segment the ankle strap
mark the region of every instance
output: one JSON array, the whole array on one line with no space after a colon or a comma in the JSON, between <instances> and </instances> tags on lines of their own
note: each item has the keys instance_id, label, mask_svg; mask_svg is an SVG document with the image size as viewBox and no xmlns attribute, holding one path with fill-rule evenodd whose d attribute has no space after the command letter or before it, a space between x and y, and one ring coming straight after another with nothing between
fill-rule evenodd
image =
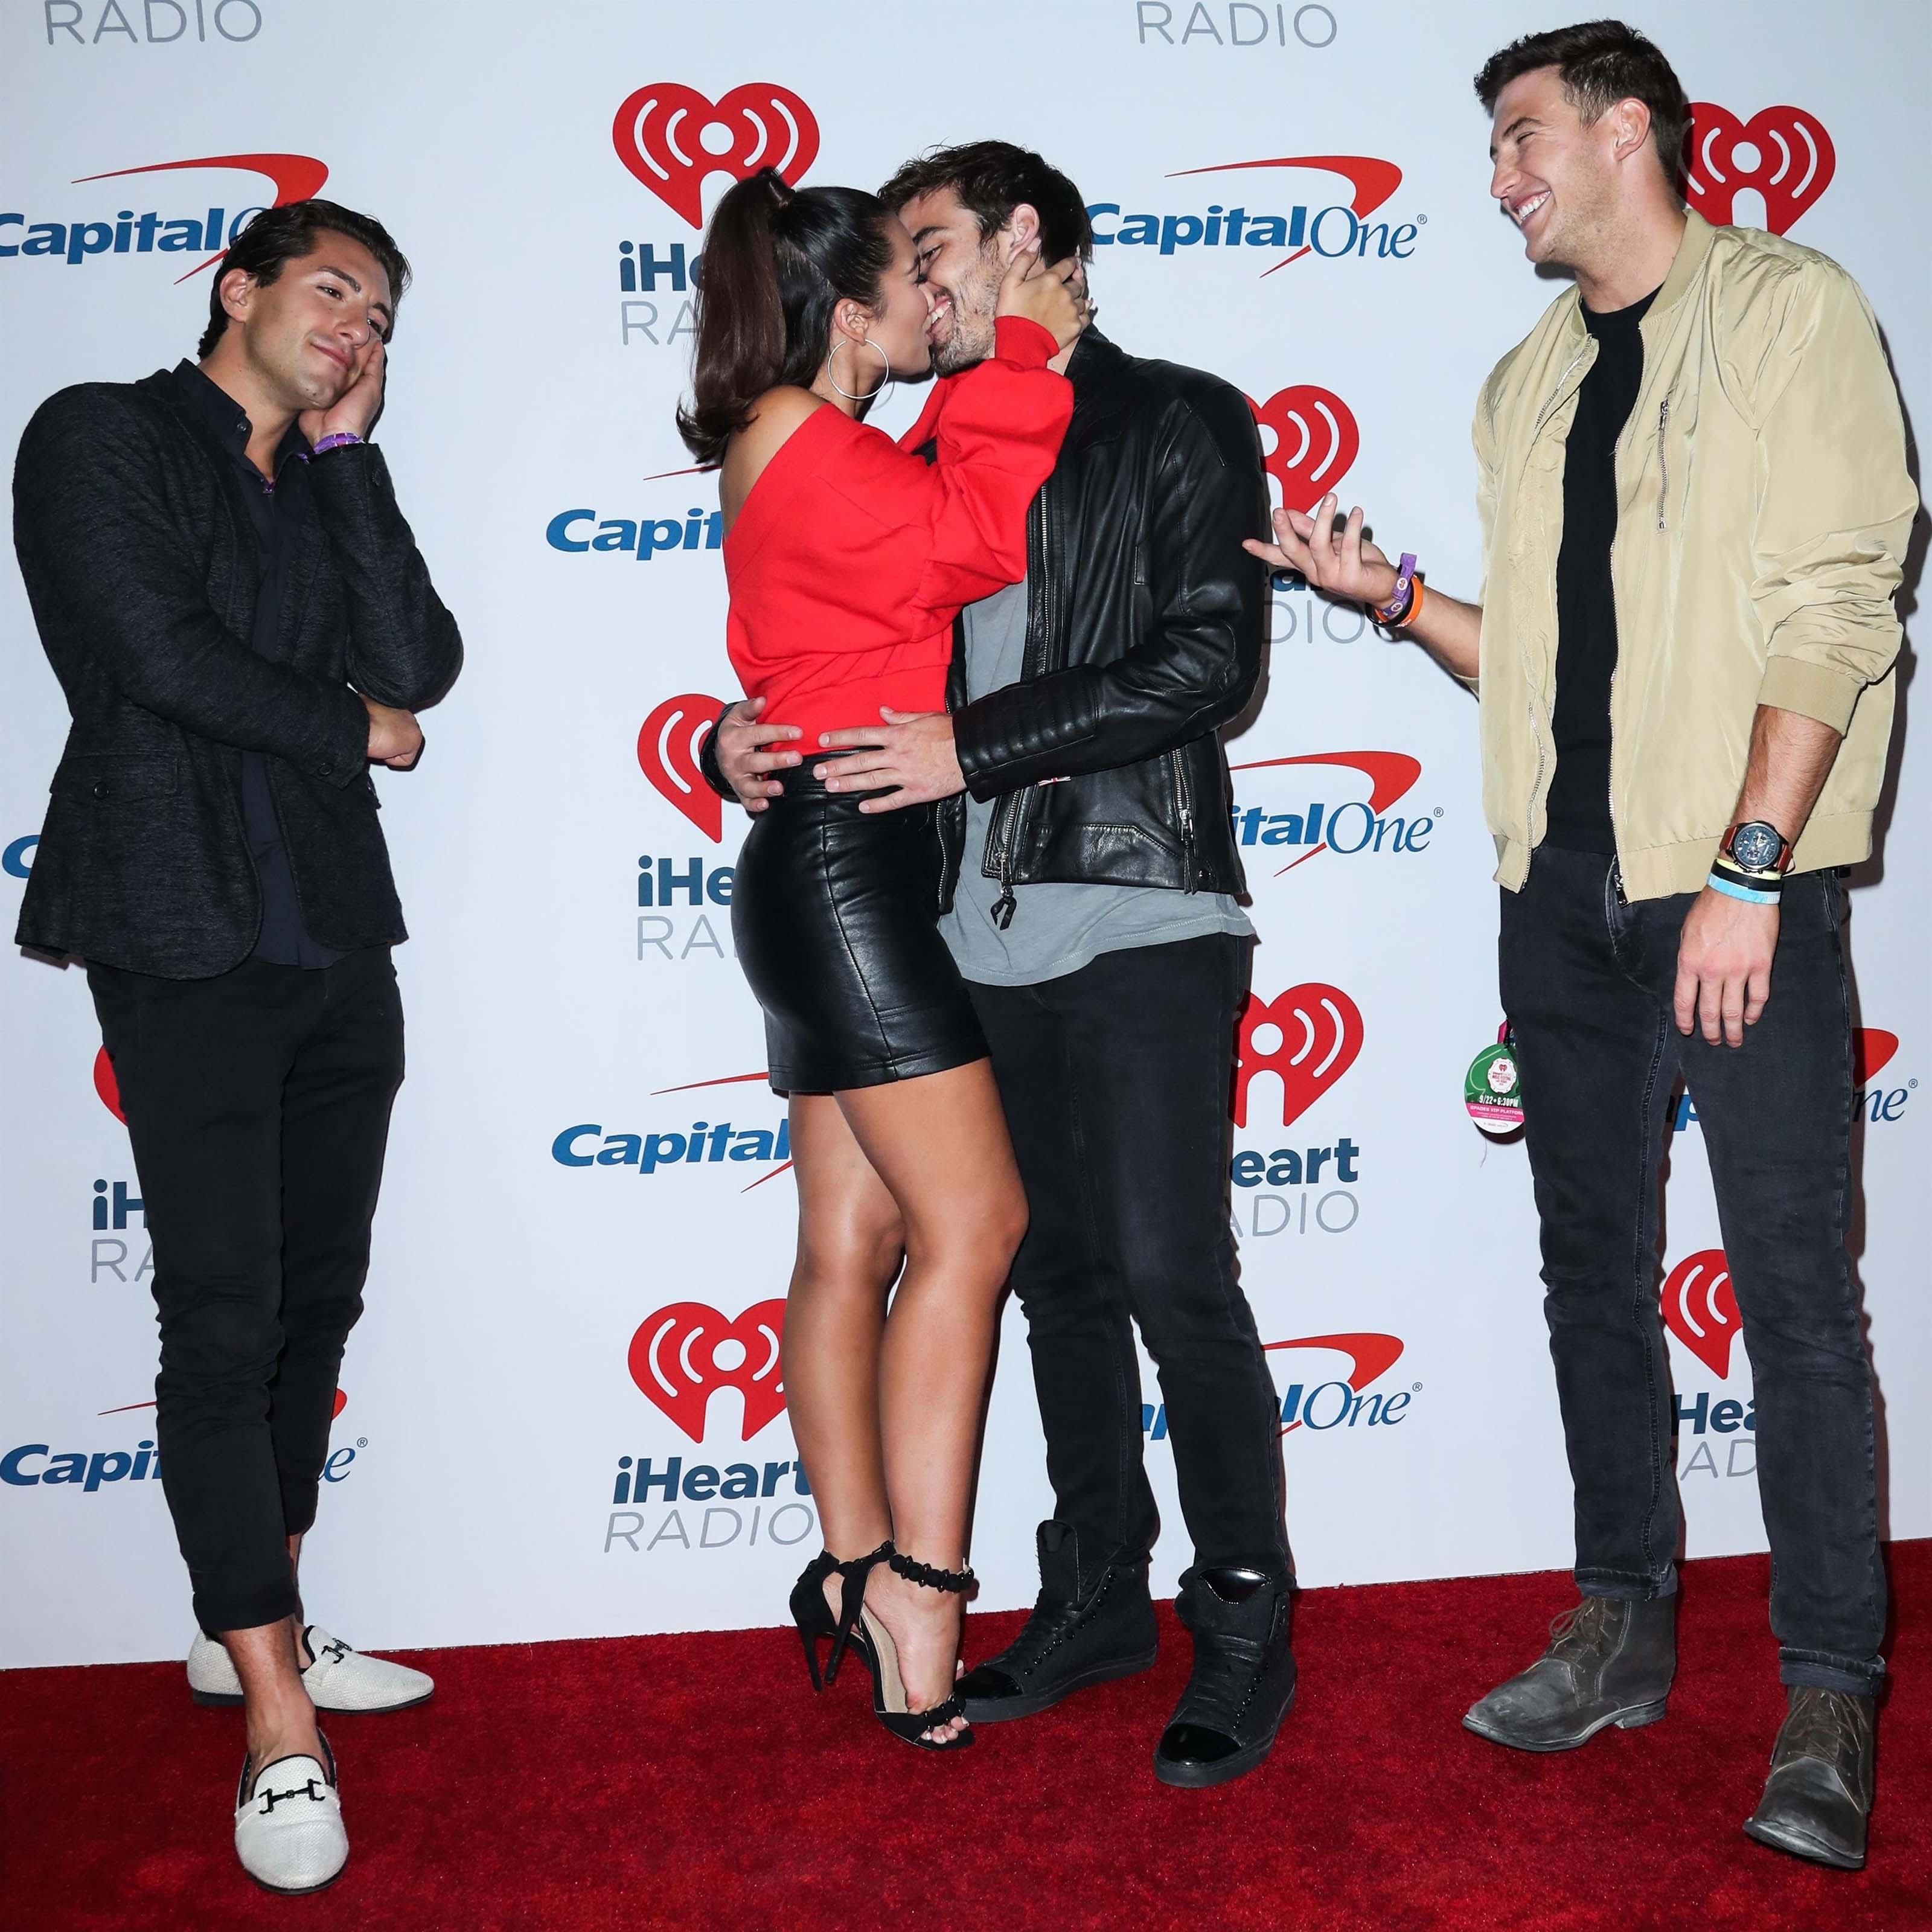
<instances>
[{"instance_id":1,"label":"ankle strap","mask_svg":"<svg viewBox=\"0 0 1932 1932\"><path fill-rule=\"evenodd\" d=\"M957 1572L929 1566L909 1557L889 1545L888 1566L893 1573L917 1585L951 1594L962 1594L970 1589L976 1580L970 1566Z\"/></svg>"},{"instance_id":2,"label":"ankle strap","mask_svg":"<svg viewBox=\"0 0 1932 1932\"><path fill-rule=\"evenodd\" d=\"M888 1561L894 1553L894 1546L889 1539L873 1550L862 1556L842 1562L834 1561L832 1567L839 1574L846 1579L862 1578L869 1570L880 1562Z\"/></svg>"}]
</instances>

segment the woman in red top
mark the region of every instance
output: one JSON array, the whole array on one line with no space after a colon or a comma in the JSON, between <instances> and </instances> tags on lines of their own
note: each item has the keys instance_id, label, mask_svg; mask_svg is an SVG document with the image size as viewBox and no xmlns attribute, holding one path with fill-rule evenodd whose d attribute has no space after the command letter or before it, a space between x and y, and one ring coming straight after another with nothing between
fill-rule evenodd
<instances>
[{"instance_id":1,"label":"woman in red top","mask_svg":"<svg viewBox=\"0 0 1932 1932\"><path fill-rule=\"evenodd\" d=\"M970 1484L998 1301L1028 1213L979 1024L936 923L940 866L934 808L867 814L860 794L830 793L801 764L749 831L736 868L731 913L737 954L766 1016L770 1082L788 1096L801 1228L784 1324L783 1370L790 1415L826 1544L791 1596L815 1686L820 1639L832 1642L826 1682L849 1648L872 1672L874 1708L894 1733L928 1749L971 1742L954 1698ZM797 726L806 742L855 716L943 709L953 622L962 606L1024 575L1028 506L1055 460L1072 409L1070 385L1046 366L1077 334L1080 315L1065 275L1022 256L1002 286L995 356L944 385L922 422L937 451L930 464L862 421L886 379L928 374L931 305L905 228L875 197L843 188L791 188L768 170L729 190L716 210L704 247L692 404L679 426L700 461L721 462L731 662L770 721Z\"/></svg>"}]
</instances>

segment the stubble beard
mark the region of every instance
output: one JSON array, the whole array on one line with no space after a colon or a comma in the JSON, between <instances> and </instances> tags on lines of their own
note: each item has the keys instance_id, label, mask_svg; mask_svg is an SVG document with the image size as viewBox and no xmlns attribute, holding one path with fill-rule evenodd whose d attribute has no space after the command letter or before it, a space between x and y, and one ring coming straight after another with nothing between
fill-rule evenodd
<instances>
[{"instance_id":1,"label":"stubble beard","mask_svg":"<svg viewBox=\"0 0 1932 1932\"><path fill-rule=\"evenodd\" d=\"M981 260L954 293L945 331L932 345L934 373L942 376L958 374L991 357L995 348L995 322L999 286L1004 272L1001 266L982 252Z\"/></svg>"}]
</instances>

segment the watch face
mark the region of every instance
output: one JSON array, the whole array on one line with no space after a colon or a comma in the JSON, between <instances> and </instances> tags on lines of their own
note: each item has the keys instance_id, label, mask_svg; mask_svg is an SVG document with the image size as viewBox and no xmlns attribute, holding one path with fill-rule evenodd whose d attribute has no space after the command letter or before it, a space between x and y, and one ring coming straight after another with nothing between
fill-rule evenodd
<instances>
[{"instance_id":1,"label":"watch face","mask_svg":"<svg viewBox=\"0 0 1932 1932\"><path fill-rule=\"evenodd\" d=\"M1769 825L1754 821L1737 828L1732 842L1731 856L1745 870L1764 871L1774 866L1783 843L1780 836Z\"/></svg>"}]
</instances>

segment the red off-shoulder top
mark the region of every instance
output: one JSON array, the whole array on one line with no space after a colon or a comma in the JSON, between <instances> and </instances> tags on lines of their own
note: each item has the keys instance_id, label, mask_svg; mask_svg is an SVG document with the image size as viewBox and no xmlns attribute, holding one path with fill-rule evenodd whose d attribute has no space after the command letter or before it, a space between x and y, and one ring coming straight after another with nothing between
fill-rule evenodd
<instances>
[{"instance_id":1,"label":"red off-shoulder top","mask_svg":"<svg viewBox=\"0 0 1932 1932\"><path fill-rule=\"evenodd\" d=\"M767 698L763 721L800 727L800 748L815 750L820 731L878 722L881 705L911 712L943 710L952 622L960 609L1025 575L1027 508L1054 464L1072 411L1071 384L1046 366L1058 348L1048 331L1026 318L1000 318L993 357L936 385L918 424L898 442L828 404L812 412L776 453L752 488L723 546L728 591L728 652L747 696ZM930 464L913 451L936 440L937 460Z\"/></svg>"}]
</instances>

